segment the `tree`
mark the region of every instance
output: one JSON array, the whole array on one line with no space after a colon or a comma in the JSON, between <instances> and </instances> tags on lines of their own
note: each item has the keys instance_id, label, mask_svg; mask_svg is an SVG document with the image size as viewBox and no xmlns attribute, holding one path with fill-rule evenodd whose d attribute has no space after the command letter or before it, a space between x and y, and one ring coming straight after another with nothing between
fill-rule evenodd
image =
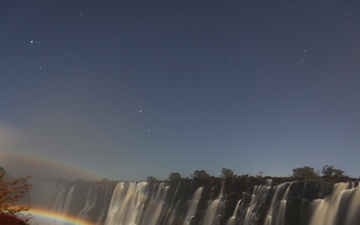
<instances>
[{"instance_id":1,"label":"tree","mask_svg":"<svg viewBox=\"0 0 360 225\"><path fill-rule=\"evenodd\" d=\"M195 178L200 179L205 179L210 178L210 175L204 170L195 170L191 175L192 178L197 179Z\"/></svg>"},{"instance_id":2,"label":"tree","mask_svg":"<svg viewBox=\"0 0 360 225\"><path fill-rule=\"evenodd\" d=\"M230 178L235 177L235 176L234 172L230 169L226 168L222 168L221 174L220 177L226 179L226 178Z\"/></svg>"},{"instance_id":3,"label":"tree","mask_svg":"<svg viewBox=\"0 0 360 225\"><path fill-rule=\"evenodd\" d=\"M322 168L322 172L321 172L324 177L331 178L336 178L343 177L344 175L344 171L343 171L339 169L334 168L334 166L330 165L326 165Z\"/></svg>"},{"instance_id":4,"label":"tree","mask_svg":"<svg viewBox=\"0 0 360 225\"><path fill-rule=\"evenodd\" d=\"M108 183L111 181L107 178L104 178L100 180L100 183Z\"/></svg>"},{"instance_id":5,"label":"tree","mask_svg":"<svg viewBox=\"0 0 360 225\"><path fill-rule=\"evenodd\" d=\"M147 182L149 183L153 183L157 182L157 179L156 178L152 176L148 176L146 179Z\"/></svg>"},{"instance_id":6,"label":"tree","mask_svg":"<svg viewBox=\"0 0 360 225\"><path fill-rule=\"evenodd\" d=\"M263 178L263 171L262 171L258 172L258 174L256 176L256 178L261 179Z\"/></svg>"},{"instance_id":7,"label":"tree","mask_svg":"<svg viewBox=\"0 0 360 225\"><path fill-rule=\"evenodd\" d=\"M168 177L169 181L177 181L181 179L181 177L180 173L176 172L171 172L173 173L170 173Z\"/></svg>"},{"instance_id":8,"label":"tree","mask_svg":"<svg viewBox=\"0 0 360 225\"><path fill-rule=\"evenodd\" d=\"M319 178L319 175L315 172L314 168L306 166L302 167L301 167L293 169L293 177L299 177L307 179L314 179Z\"/></svg>"},{"instance_id":9,"label":"tree","mask_svg":"<svg viewBox=\"0 0 360 225\"><path fill-rule=\"evenodd\" d=\"M31 184L27 183L30 176L26 176L21 178L11 180L5 179L6 173L0 173L0 214L4 214L12 216L23 220L27 223L30 219L30 217L21 214L22 211L26 211L30 209L28 206L19 205L19 202L22 198L29 190L31 188Z\"/></svg>"}]
</instances>

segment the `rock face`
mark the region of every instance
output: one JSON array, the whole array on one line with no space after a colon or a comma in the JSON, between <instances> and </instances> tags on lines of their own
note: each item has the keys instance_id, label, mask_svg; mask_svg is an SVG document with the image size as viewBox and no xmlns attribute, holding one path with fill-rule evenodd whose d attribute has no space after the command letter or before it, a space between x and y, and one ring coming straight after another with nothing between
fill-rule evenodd
<instances>
[{"instance_id":1,"label":"rock face","mask_svg":"<svg viewBox=\"0 0 360 225\"><path fill-rule=\"evenodd\" d=\"M0 213L0 224L3 225L25 225L27 224L23 221L19 219L9 215L3 214Z\"/></svg>"},{"instance_id":2,"label":"rock face","mask_svg":"<svg viewBox=\"0 0 360 225\"><path fill-rule=\"evenodd\" d=\"M331 191L334 184L325 182L307 182L303 181L295 182L283 182L282 178L272 182L254 178L240 178L236 179L216 179L204 181L205 180L182 180L177 189L180 194L174 198L180 202L182 210L179 210L176 214L181 215L180 224L184 224L184 214L188 210L187 205L196 189L203 186L202 196L198 205L197 211L193 218L189 224L207 224L209 223L204 223L206 212L209 207L214 201L219 200L215 217L214 221L210 224L219 224L224 225L236 224L281 225L281 224L304 225L308 224L309 219L311 215L310 204L314 199L325 198ZM170 184L170 187L175 187L175 185ZM167 223L161 224L166 225Z\"/></svg>"},{"instance_id":3,"label":"rock face","mask_svg":"<svg viewBox=\"0 0 360 225\"><path fill-rule=\"evenodd\" d=\"M98 224L113 225L118 224L131 225L246 225L333 225L325 222L316 224L313 218L314 212L320 208L322 199L330 195L334 186L332 182L314 181L288 181L284 179L275 179L269 180L250 177L239 177L230 179L211 178L207 179L182 179L174 181L148 183L144 182L121 182L117 183L111 182L103 183L79 181L68 182L62 181L43 183L40 192L43 198L34 203L39 207L46 207L56 211ZM344 191L357 188L357 183L344 187ZM341 204L346 204L345 200L350 202L352 197L347 197ZM348 221L357 222L356 218ZM327 212L323 212L325 218ZM345 221L342 225L347 225Z\"/></svg>"}]
</instances>

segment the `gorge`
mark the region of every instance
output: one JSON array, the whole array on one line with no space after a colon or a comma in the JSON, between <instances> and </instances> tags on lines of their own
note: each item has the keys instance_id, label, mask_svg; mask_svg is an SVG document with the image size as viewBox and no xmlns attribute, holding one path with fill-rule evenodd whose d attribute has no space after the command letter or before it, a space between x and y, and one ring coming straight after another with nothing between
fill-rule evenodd
<instances>
[{"instance_id":1,"label":"gorge","mask_svg":"<svg viewBox=\"0 0 360 225\"><path fill-rule=\"evenodd\" d=\"M360 215L356 212L360 211L360 192L357 181L340 182L336 183L320 180L288 180L283 178L261 179L253 177L238 177L231 179L212 178L206 179L181 179L173 181L157 182L114 182L110 181L92 182L80 180L73 181L59 180L49 180L35 186L31 194L32 198L32 208L37 209L42 209L45 214L53 213L68 218L62 221L51 218L46 222L64 225L72 224L101 225L254 225L351 225L360 224Z\"/></svg>"}]
</instances>

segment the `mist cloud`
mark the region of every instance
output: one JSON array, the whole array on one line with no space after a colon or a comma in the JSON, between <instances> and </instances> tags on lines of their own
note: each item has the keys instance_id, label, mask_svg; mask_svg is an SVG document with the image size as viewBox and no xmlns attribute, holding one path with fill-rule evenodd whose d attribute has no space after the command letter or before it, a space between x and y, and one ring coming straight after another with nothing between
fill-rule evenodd
<instances>
[{"instance_id":1,"label":"mist cloud","mask_svg":"<svg viewBox=\"0 0 360 225\"><path fill-rule=\"evenodd\" d=\"M11 147L16 143L22 139L22 132L17 128L13 126L5 125L0 125L0 150L6 150Z\"/></svg>"}]
</instances>

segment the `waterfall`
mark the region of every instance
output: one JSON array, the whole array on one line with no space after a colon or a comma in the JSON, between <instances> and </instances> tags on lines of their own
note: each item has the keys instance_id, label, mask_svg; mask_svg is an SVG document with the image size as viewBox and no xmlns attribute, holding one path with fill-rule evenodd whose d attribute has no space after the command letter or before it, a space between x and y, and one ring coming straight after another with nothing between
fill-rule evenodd
<instances>
[{"instance_id":1,"label":"waterfall","mask_svg":"<svg viewBox=\"0 0 360 225\"><path fill-rule=\"evenodd\" d=\"M178 218L176 216L176 212L178 211L178 207L180 203L180 199L179 202L178 200L174 207L171 207L171 209L169 213L167 220L166 218L166 223L164 224L168 225L172 225L178 222Z\"/></svg>"},{"instance_id":2,"label":"waterfall","mask_svg":"<svg viewBox=\"0 0 360 225\"><path fill-rule=\"evenodd\" d=\"M79 223L102 225L283 225L287 224L306 225L360 225L360 189L356 183L339 183L335 185L325 181L311 181L307 183L302 181L282 183L276 180L277 185L273 185L270 179L264 184L254 185L249 178L238 181L230 179L228 184L222 180L209 181L184 179L182 183L112 182L88 182L80 180L72 181L51 181L42 183L31 193L33 206L53 213L50 215L66 215L60 218L72 218ZM62 225L68 225L69 223L60 219L50 219L42 223L33 223L41 225L55 224Z\"/></svg>"},{"instance_id":3,"label":"waterfall","mask_svg":"<svg viewBox=\"0 0 360 225\"><path fill-rule=\"evenodd\" d=\"M59 212L63 214L67 214L69 212L70 208L70 204L72 200L74 191L74 188L76 187L72 186L67 192L66 197L62 210L58 210ZM60 203L62 201L58 199L57 199Z\"/></svg>"},{"instance_id":4,"label":"waterfall","mask_svg":"<svg viewBox=\"0 0 360 225\"><path fill-rule=\"evenodd\" d=\"M177 222L179 218L176 217L176 213L178 209L179 205L181 201L182 200L175 201L179 192L180 183L178 183L178 184L172 198L171 204L169 208L169 210L167 210L165 218L165 225L171 225ZM175 202L176 201L176 204Z\"/></svg>"},{"instance_id":5,"label":"waterfall","mask_svg":"<svg viewBox=\"0 0 360 225\"><path fill-rule=\"evenodd\" d=\"M291 183L285 183L277 186L274 194L268 214L265 221L265 225L283 225L284 223L285 213L287 200Z\"/></svg>"},{"instance_id":6,"label":"waterfall","mask_svg":"<svg viewBox=\"0 0 360 225\"><path fill-rule=\"evenodd\" d=\"M240 204L241 206L242 200L239 200L232 215L228 220L226 224L227 225L235 225L237 219L237 215L239 208Z\"/></svg>"},{"instance_id":7,"label":"waterfall","mask_svg":"<svg viewBox=\"0 0 360 225\"><path fill-rule=\"evenodd\" d=\"M35 198L40 200L32 204L36 206L36 207L43 208L53 212L57 215L67 215L70 210L70 204L73 198L74 191L75 187L73 185L69 185L64 183L43 183L38 189L37 191L32 193ZM58 222L59 225L64 224L64 222Z\"/></svg>"},{"instance_id":8,"label":"waterfall","mask_svg":"<svg viewBox=\"0 0 360 225\"><path fill-rule=\"evenodd\" d=\"M351 187L351 183L340 183L335 185L333 192L328 196L323 199L314 201L313 205L314 211L309 225L356 225L360 224L360 191L359 186L355 187Z\"/></svg>"},{"instance_id":9,"label":"waterfall","mask_svg":"<svg viewBox=\"0 0 360 225\"><path fill-rule=\"evenodd\" d=\"M92 221L92 224L103 225L112 193L113 191L112 185L108 183L86 182L81 180L73 181L55 180L57 181L47 181L34 185L36 187L31 191L32 201L32 208L44 211L57 217L62 218L70 216L72 218L79 221ZM56 224L68 224L67 222L50 218L51 219L43 219L49 221L43 221L44 224L49 224L56 221Z\"/></svg>"},{"instance_id":10,"label":"waterfall","mask_svg":"<svg viewBox=\"0 0 360 225\"><path fill-rule=\"evenodd\" d=\"M198 204L200 200L202 194L203 188L204 187L199 187L195 192L191 200L190 200L188 209L184 220L183 225L190 225L191 223L191 221L195 215L197 210Z\"/></svg>"},{"instance_id":11,"label":"waterfall","mask_svg":"<svg viewBox=\"0 0 360 225\"><path fill-rule=\"evenodd\" d=\"M95 186L91 186L88 191L86 199L85 206L80 212L78 216L78 221L92 221L96 222L97 225L102 225L106 215L106 210L108 206L109 190L110 189L106 186L101 185L97 185Z\"/></svg>"},{"instance_id":12,"label":"waterfall","mask_svg":"<svg viewBox=\"0 0 360 225\"><path fill-rule=\"evenodd\" d=\"M105 225L122 225L139 224L142 217L147 191L147 182L141 182L137 184L133 182L128 183L122 182L116 185L109 207L108 214L106 220Z\"/></svg>"},{"instance_id":13,"label":"waterfall","mask_svg":"<svg viewBox=\"0 0 360 225\"><path fill-rule=\"evenodd\" d=\"M96 201L98 192L97 191L94 187L90 187L89 191L88 192L84 209L80 211L79 218L80 222L82 220L87 220L88 218L89 213L94 209L96 205Z\"/></svg>"},{"instance_id":14,"label":"waterfall","mask_svg":"<svg viewBox=\"0 0 360 225\"><path fill-rule=\"evenodd\" d=\"M223 185L222 187L219 196L214 200L210 201L205 213L201 225L212 225L219 224L217 220L219 215L220 216L221 216L220 209L221 209L223 193Z\"/></svg>"},{"instance_id":15,"label":"waterfall","mask_svg":"<svg viewBox=\"0 0 360 225\"><path fill-rule=\"evenodd\" d=\"M257 223L259 219L260 211L263 211L265 206L264 204L271 190L271 182L267 182L267 184L265 185L255 186L254 189L252 196L251 201L245 213L245 217L242 224L247 225L255 224Z\"/></svg>"},{"instance_id":16,"label":"waterfall","mask_svg":"<svg viewBox=\"0 0 360 225\"><path fill-rule=\"evenodd\" d=\"M159 224L156 222L160 221L160 216L162 212L164 204L165 204L165 198L167 193L168 187L163 183L161 183L157 189L158 189L155 195L150 200L150 202L144 214L144 216L141 224L144 225L155 225Z\"/></svg>"}]
</instances>

